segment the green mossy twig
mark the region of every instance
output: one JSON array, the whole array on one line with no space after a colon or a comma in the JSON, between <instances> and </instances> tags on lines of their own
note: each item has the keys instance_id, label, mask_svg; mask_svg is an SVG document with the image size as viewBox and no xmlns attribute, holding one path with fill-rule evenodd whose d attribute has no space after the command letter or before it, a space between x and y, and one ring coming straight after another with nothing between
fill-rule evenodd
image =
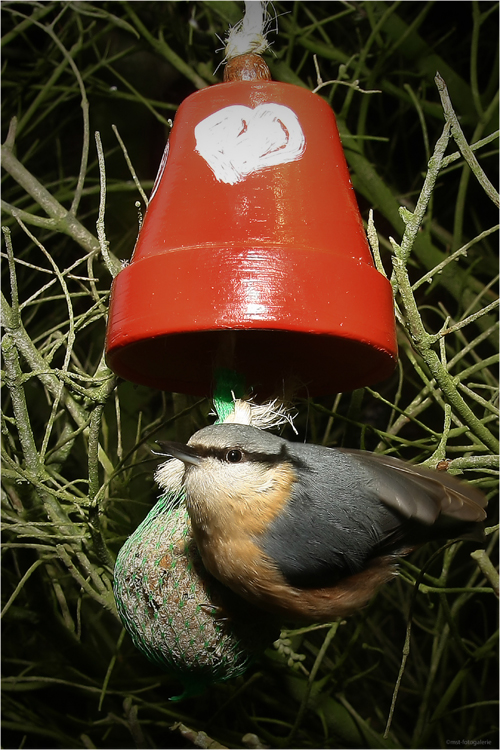
<instances>
[{"instance_id":1,"label":"green mossy twig","mask_svg":"<svg viewBox=\"0 0 500 750\"><path fill-rule=\"evenodd\" d=\"M500 205L500 195L486 175L484 171L477 160L464 135L452 105L444 79L438 73L435 78L436 83L440 96L446 119L449 124L454 139L462 155L485 192L498 208Z\"/></svg>"}]
</instances>

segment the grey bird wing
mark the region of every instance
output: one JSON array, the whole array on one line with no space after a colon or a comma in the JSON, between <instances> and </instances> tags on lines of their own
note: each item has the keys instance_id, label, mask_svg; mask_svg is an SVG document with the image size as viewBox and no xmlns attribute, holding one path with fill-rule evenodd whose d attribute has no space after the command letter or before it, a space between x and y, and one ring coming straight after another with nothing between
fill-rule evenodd
<instances>
[{"instance_id":1,"label":"grey bird wing","mask_svg":"<svg viewBox=\"0 0 500 750\"><path fill-rule=\"evenodd\" d=\"M374 487L379 497L385 504L405 517L427 525L433 525L441 515L459 521L471 523L483 521L486 517L485 509L487 504L486 498L482 492L473 486L463 482L445 472L438 472L425 467L412 465L393 457L360 451L338 449L358 459L371 470L374 481Z\"/></svg>"},{"instance_id":2,"label":"grey bird wing","mask_svg":"<svg viewBox=\"0 0 500 750\"><path fill-rule=\"evenodd\" d=\"M357 451L324 448L306 445L289 447L290 458L301 468L286 509L270 524L261 540L263 551L273 559L290 584L303 587L333 585L337 580L363 570L370 561L379 556L405 554L413 548L433 539L454 538L466 535L481 540L483 532L481 522L485 517L486 498L479 490L446 474L415 466L391 457Z\"/></svg>"}]
</instances>

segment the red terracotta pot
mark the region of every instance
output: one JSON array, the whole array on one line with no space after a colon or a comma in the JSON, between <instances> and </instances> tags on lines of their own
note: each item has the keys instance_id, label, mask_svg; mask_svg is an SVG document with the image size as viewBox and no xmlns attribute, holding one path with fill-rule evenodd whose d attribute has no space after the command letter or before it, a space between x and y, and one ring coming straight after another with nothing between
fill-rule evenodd
<instances>
[{"instance_id":1,"label":"red terracotta pot","mask_svg":"<svg viewBox=\"0 0 500 750\"><path fill-rule=\"evenodd\" d=\"M375 269L369 250L332 110L320 97L300 87L280 83L240 81L212 86L188 97L180 106L130 265L121 271L113 283L107 339L107 357L110 367L123 378L160 389L210 396L217 367L228 367L245 374L249 386L261 397L278 394L293 383L301 394L317 395L351 390L389 377L396 363L397 351L391 284Z\"/></svg>"}]
</instances>

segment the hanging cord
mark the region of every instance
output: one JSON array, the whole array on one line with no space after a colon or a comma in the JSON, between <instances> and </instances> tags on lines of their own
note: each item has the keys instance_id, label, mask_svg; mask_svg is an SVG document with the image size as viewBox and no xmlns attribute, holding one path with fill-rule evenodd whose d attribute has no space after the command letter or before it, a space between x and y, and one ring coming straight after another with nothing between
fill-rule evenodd
<instances>
[{"instance_id":1,"label":"hanging cord","mask_svg":"<svg viewBox=\"0 0 500 750\"><path fill-rule=\"evenodd\" d=\"M243 398L244 392L244 379L237 373L231 370L220 369L215 373L216 383L213 400L214 406L214 413L217 417L216 424L225 423L234 423L253 426L262 429L274 429L288 422L296 433L297 432L293 424L293 417L288 406L277 398L262 404L255 403L250 399Z\"/></svg>"},{"instance_id":2,"label":"hanging cord","mask_svg":"<svg viewBox=\"0 0 500 750\"><path fill-rule=\"evenodd\" d=\"M226 65L224 71L224 82L238 81L271 80L270 70L264 60L260 57L270 46L266 36L269 30L272 21L267 11L268 3L255 0L245 0L245 17L229 30L225 46L225 57Z\"/></svg>"},{"instance_id":3,"label":"hanging cord","mask_svg":"<svg viewBox=\"0 0 500 750\"><path fill-rule=\"evenodd\" d=\"M269 25L269 16L267 12L267 2L258 2L255 0L245 0L245 13L243 19L229 30L226 43L225 55L225 59L229 60L240 55L249 53L258 55L262 54L268 49L269 45L266 36L266 30Z\"/></svg>"}]
</instances>

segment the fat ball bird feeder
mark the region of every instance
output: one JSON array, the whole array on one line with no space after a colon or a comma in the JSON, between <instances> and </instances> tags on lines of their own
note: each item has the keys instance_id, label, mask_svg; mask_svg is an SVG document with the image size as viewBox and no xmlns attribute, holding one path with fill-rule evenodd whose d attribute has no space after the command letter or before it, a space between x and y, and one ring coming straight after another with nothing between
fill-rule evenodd
<instances>
[{"instance_id":1,"label":"fat ball bird feeder","mask_svg":"<svg viewBox=\"0 0 500 750\"><path fill-rule=\"evenodd\" d=\"M277 426L284 416L274 401L264 410L255 401L286 395L318 395L351 390L387 378L394 369L397 353L392 289L388 280L374 267L332 110L319 96L295 85L271 81L269 70L259 53L267 47L263 27L265 3L247 1L244 20L231 30L227 46L224 82L190 95L179 107L130 263L115 278L112 290L106 346L108 364L122 378L157 389L213 397L218 419L262 427ZM184 682L183 698L197 693L212 682L227 680L245 671L252 657L277 638L276 623L241 600L209 575L200 559L183 502L182 463L174 459L156 472L165 493L120 551L115 568L114 592L122 621L140 651ZM254 402L241 400L251 391Z\"/></svg>"}]
</instances>

